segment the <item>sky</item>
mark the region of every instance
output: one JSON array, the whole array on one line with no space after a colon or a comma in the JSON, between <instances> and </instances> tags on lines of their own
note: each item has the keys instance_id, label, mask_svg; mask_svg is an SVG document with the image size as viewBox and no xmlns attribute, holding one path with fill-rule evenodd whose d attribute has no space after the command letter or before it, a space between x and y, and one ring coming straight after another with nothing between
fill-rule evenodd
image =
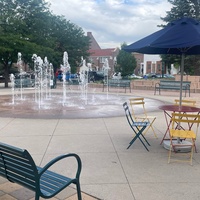
<instances>
[{"instance_id":1,"label":"sky","mask_svg":"<svg viewBox=\"0 0 200 200\"><path fill-rule=\"evenodd\" d=\"M82 28L86 36L87 32L91 32L101 48L111 48L120 47L124 42L128 45L156 31L161 30L157 26L161 24L166 24L159 17L166 17L166 11L170 11L172 5L166 0L60 0L45 0L51 4L50 9L54 14L59 15L63 15L66 19Z\"/></svg>"}]
</instances>

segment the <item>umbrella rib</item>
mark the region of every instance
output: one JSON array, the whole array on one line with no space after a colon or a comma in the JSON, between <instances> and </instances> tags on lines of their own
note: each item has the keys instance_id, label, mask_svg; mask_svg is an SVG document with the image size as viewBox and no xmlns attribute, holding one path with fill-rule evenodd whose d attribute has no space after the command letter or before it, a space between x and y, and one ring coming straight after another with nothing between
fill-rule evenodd
<instances>
[{"instance_id":1,"label":"umbrella rib","mask_svg":"<svg viewBox=\"0 0 200 200\"><path fill-rule=\"evenodd\" d=\"M177 48L181 51L179 52L185 53L190 49L193 47L186 47L184 48Z\"/></svg>"}]
</instances>

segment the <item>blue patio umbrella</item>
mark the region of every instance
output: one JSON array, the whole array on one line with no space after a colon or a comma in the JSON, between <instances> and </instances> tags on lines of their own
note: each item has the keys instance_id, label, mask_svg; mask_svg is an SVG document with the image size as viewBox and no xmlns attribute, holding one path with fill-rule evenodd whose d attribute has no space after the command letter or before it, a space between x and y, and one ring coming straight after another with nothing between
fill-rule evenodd
<instances>
[{"instance_id":1,"label":"blue patio umbrella","mask_svg":"<svg viewBox=\"0 0 200 200\"><path fill-rule=\"evenodd\" d=\"M164 28L142 39L123 48L123 50L127 51L128 52L136 52L146 54L174 54L181 55L181 80L180 101L180 106L182 102L182 86L184 66L184 59L185 55L193 55L200 54L200 26L199 22L195 19L186 17L184 17L170 23Z\"/></svg>"}]
</instances>

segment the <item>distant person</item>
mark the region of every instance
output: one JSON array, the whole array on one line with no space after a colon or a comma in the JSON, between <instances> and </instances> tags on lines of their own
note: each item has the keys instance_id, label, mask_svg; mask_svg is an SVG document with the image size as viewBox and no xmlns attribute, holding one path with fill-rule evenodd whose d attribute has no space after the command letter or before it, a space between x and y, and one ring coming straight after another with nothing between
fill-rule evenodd
<instances>
[{"instance_id":1,"label":"distant person","mask_svg":"<svg viewBox=\"0 0 200 200\"><path fill-rule=\"evenodd\" d=\"M57 79L58 77L58 80L62 81L62 73L61 70L58 74Z\"/></svg>"},{"instance_id":2,"label":"distant person","mask_svg":"<svg viewBox=\"0 0 200 200\"><path fill-rule=\"evenodd\" d=\"M148 79L147 75L144 75L144 79L147 80Z\"/></svg>"}]
</instances>

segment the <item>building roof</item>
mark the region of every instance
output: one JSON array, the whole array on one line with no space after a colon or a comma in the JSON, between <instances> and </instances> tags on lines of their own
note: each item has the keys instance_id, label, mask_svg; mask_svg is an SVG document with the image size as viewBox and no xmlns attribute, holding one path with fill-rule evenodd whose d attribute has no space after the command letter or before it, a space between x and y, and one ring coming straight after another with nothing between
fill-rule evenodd
<instances>
[{"instance_id":1,"label":"building roof","mask_svg":"<svg viewBox=\"0 0 200 200\"><path fill-rule=\"evenodd\" d=\"M116 48L109 48L107 49L99 49L101 50L94 49L90 49L89 52L90 53L92 57L107 56L111 56L114 54L112 53L116 51Z\"/></svg>"},{"instance_id":2,"label":"building roof","mask_svg":"<svg viewBox=\"0 0 200 200\"><path fill-rule=\"evenodd\" d=\"M87 32L87 35L90 39L90 49L96 49L100 50L101 48L95 39L92 34L92 32Z\"/></svg>"}]
</instances>

